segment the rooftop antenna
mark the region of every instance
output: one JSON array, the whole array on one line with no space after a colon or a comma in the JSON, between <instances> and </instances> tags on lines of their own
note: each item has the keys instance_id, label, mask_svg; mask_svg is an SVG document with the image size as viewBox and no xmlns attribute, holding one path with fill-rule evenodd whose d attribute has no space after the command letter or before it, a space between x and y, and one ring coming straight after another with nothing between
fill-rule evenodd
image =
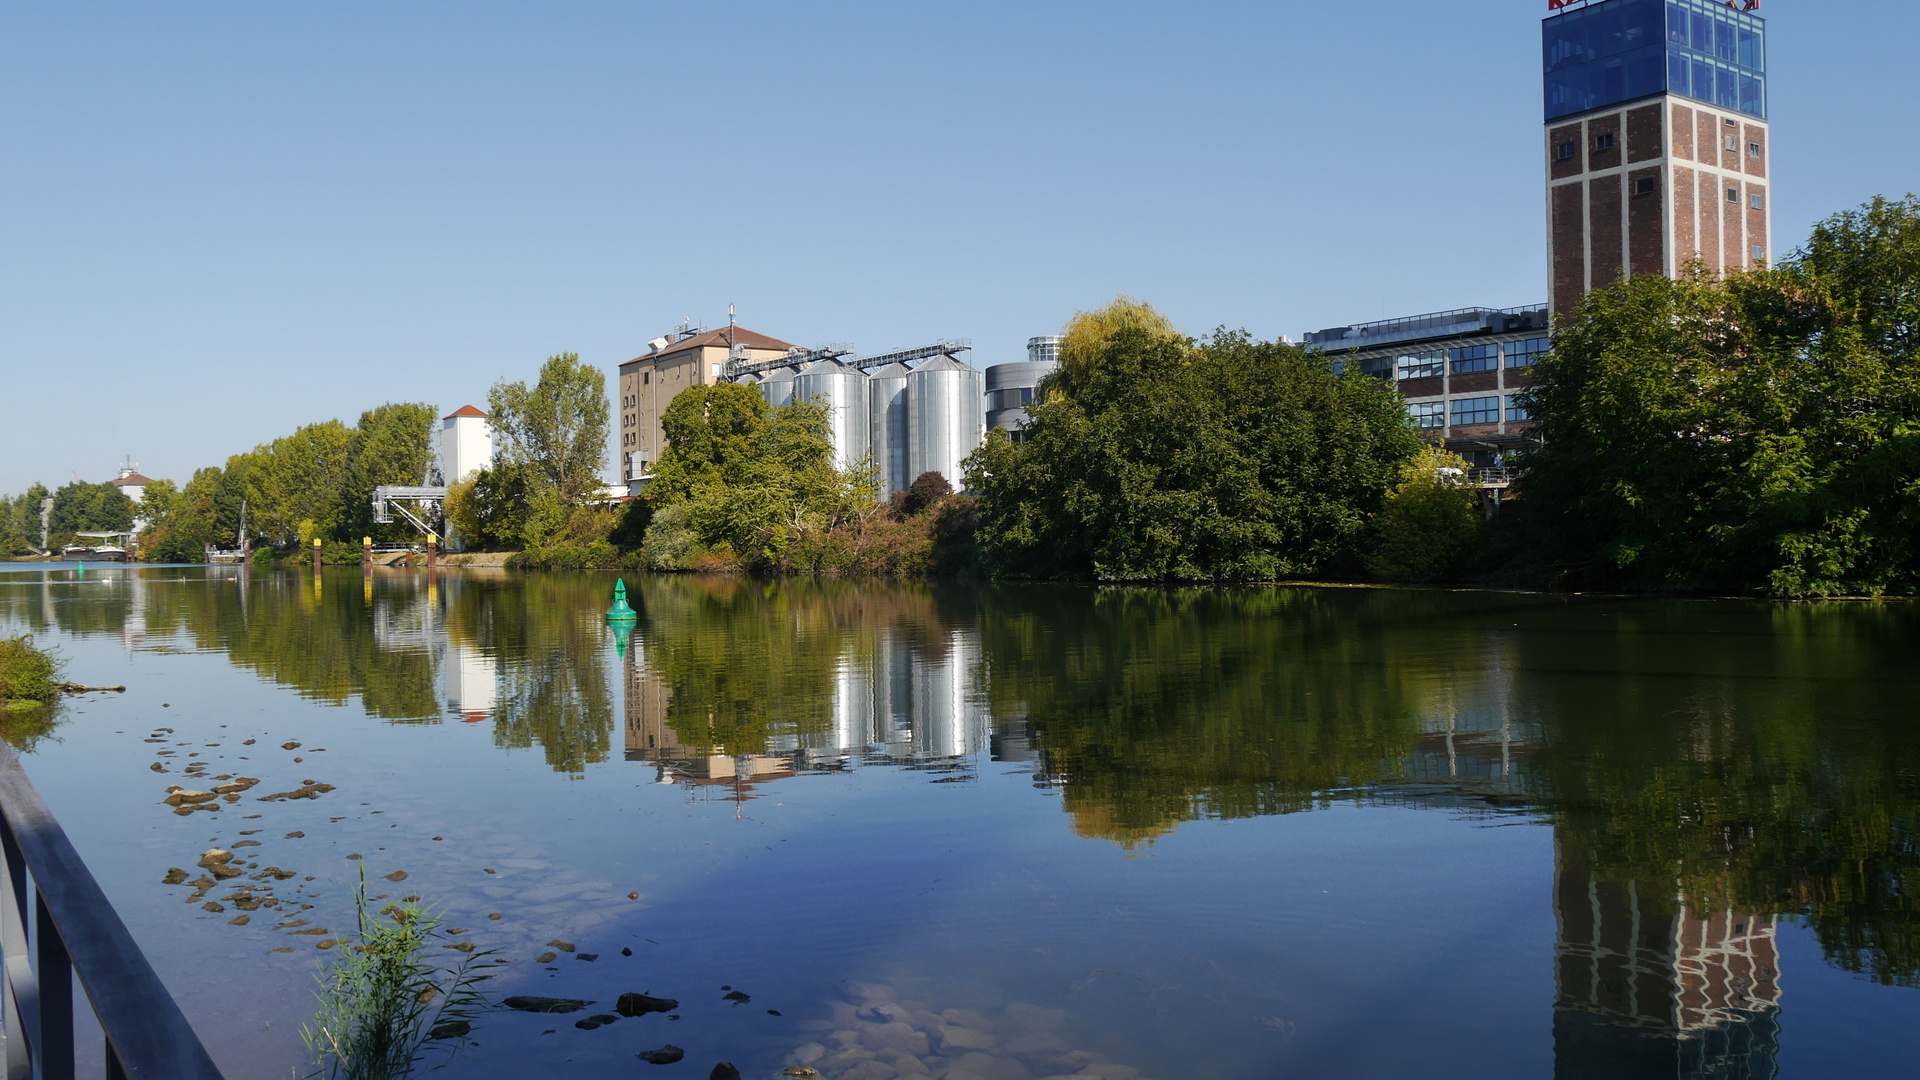
<instances>
[{"instance_id":1,"label":"rooftop antenna","mask_svg":"<svg viewBox=\"0 0 1920 1080\"><path fill-rule=\"evenodd\" d=\"M728 316L729 320L728 331L728 344L730 353L734 344L735 314L735 305L731 302L728 307Z\"/></svg>"}]
</instances>

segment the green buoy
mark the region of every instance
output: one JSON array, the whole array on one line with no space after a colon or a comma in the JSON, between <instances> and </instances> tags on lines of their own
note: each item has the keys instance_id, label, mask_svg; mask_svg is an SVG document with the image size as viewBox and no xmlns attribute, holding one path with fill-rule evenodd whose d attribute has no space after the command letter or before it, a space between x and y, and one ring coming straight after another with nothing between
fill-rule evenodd
<instances>
[{"instance_id":1,"label":"green buoy","mask_svg":"<svg viewBox=\"0 0 1920 1080\"><path fill-rule=\"evenodd\" d=\"M616 585L613 605L607 612L605 618L610 623L632 622L637 620L637 613L628 603L623 579L618 579Z\"/></svg>"}]
</instances>

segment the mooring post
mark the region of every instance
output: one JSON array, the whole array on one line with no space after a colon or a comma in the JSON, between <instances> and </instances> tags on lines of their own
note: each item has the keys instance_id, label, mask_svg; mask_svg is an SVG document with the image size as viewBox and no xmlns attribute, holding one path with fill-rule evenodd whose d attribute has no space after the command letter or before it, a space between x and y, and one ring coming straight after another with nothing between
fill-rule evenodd
<instances>
[{"instance_id":1,"label":"mooring post","mask_svg":"<svg viewBox=\"0 0 1920 1080\"><path fill-rule=\"evenodd\" d=\"M313 541L313 571L317 579L320 575L321 571L322 549L322 540L317 537Z\"/></svg>"},{"instance_id":2,"label":"mooring post","mask_svg":"<svg viewBox=\"0 0 1920 1080\"><path fill-rule=\"evenodd\" d=\"M427 554L428 568L430 575L437 570L437 534L429 533L427 543Z\"/></svg>"},{"instance_id":3,"label":"mooring post","mask_svg":"<svg viewBox=\"0 0 1920 1080\"><path fill-rule=\"evenodd\" d=\"M362 567L364 573L370 570L372 563L372 542L370 536L363 536Z\"/></svg>"}]
</instances>

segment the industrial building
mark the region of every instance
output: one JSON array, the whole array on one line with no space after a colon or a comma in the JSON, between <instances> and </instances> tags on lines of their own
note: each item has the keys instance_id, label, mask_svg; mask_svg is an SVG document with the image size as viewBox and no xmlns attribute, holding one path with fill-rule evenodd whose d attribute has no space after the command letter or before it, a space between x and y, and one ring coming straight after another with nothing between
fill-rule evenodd
<instances>
[{"instance_id":1,"label":"industrial building","mask_svg":"<svg viewBox=\"0 0 1920 1080\"><path fill-rule=\"evenodd\" d=\"M659 416L678 393L692 386L716 384L724 379L726 362L737 355L750 361L770 360L787 354L794 345L738 326L709 331L694 326L689 322L648 343L648 352L618 365L620 479L632 490L648 475L665 447Z\"/></svg>"},{"instance_id":2,"label":"industrial building","mask_svg":"<svg viewBox=\"0 0 1920 1080\"><path fill-rule=\"evenodd\" d=\"M1027 361L1003 363L986 368L986 428L1002 428L1017 440L1029 417L1026 407L1032 402L1042 380L1058 368L1061 336L1037 336L1027 340Z\"/></svg>"},{"instance_id":3,"label":"industrial building","mask_svg":"<svg viewBox=\"0 0 1920 1080\"><path fill-rule=\"evenodd\" d=\"M1390 381L1408 401L1408 408L1419 426L1436 441L1481 467L1490 467L1503 451L1533 444L1531 420L1515 395L1531 384L1529 367L1550 347L1546 306L1509 309L1471 308L1312 331L1304 335L1304 345L1329 353L1336 373L1350 368L1364 375Z\"/></svg>"}]
</instances>

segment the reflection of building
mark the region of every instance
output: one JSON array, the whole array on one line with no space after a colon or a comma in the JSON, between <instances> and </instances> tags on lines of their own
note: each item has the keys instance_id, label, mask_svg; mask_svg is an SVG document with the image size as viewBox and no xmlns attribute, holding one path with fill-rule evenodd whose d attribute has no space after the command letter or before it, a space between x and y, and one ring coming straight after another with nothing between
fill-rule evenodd
<instances>
[{"instance_id":1,"label":"reflection of building","mask_svg":"<svg viewBox=\"0 0 1920 1080\"><path fill-rule=\"evenodd\" d=\"M490 719L496 704L498 671L495 659L482 650L449 640L442 662L448 714L470 723Z\"/></svg>"},{"instance_id":2,"label":"reflection of building","mask_svg":"<svg viewBox=\"0 0 1920 1080\"><path fill-rule=\"evenodd\" d=\"M1554 905L1557 920L1555 1037L1556 1077L1573 1080L1643 1077L1772 1078L1778 1049L1779 972L1773 916L1750 916L1720 905L1705 907L1668 883L1595 880L1588 870L1585 851L1557 843Z\"/></svg>"}]
</instances>

